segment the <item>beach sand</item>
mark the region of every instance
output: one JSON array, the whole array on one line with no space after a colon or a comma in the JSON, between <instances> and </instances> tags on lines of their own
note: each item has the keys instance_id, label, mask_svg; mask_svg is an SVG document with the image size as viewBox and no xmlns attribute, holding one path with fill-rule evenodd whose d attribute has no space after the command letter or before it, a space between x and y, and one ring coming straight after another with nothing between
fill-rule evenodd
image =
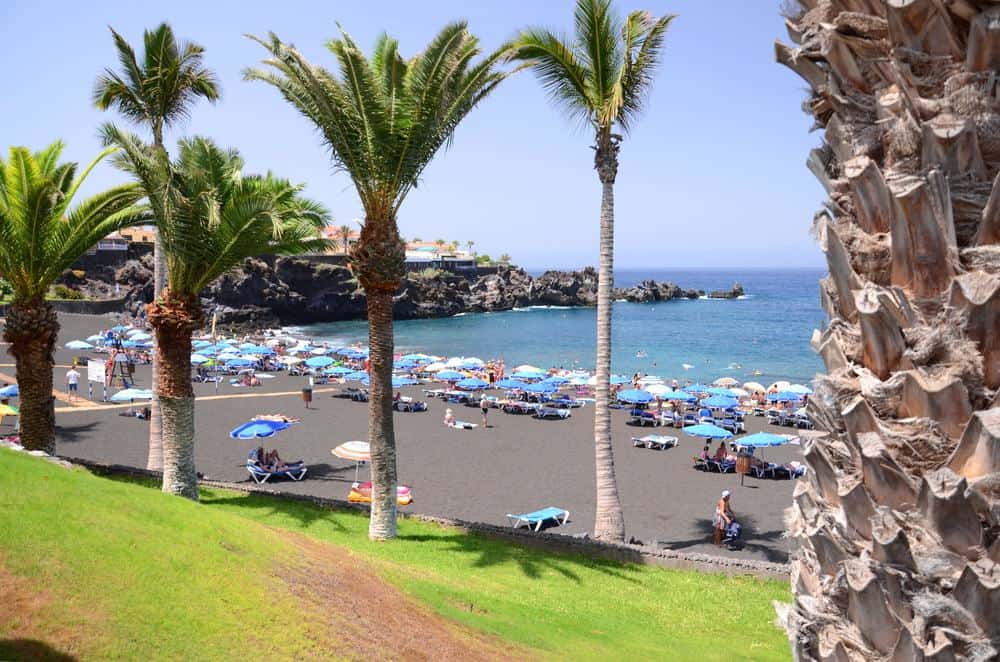
<instances>
[{"instance_id":1,"label":"beach sand","mask_svg":"<svg viewBox=\"0 0 1000 662\"><path fill-rule=\"evenodd\" d=\"M506 525L505 513L520 513L554 505L570 510L570 522L554 531L572 535L592 531L595 487L592 408L574 409L569 420L547 421L490 410L488 429L458 430L443 426L444 409L450 405L459 420L480 423L480 409L453 405L430 398L428 412L395 414L399 480L412 487L415 502L404 511ZM673 428L637 428L626 425L627 411L612 411L616 471L629 537L679 550L773 561L788 560L782 513L790 505L794 481L747 479L741 488L739 475L705 473L691 469L691 459L705 443ZM279 449L283 459L303 459L310 468L303 482L279 481L278 489L344 499L356 474L354 464L332 456L331 449L347 440L366 439L367 405L333 397L318 386L310 410L305 410L299 393L306 379L278 374L258 388L237 388L225 383L216 391L212 385L196 384L197 469L208 478L237 482L250 480L244 466L247 453L260 444ZM122 408L75 406L57 402L57 438L59 455L145 467L149 424L133 417L118 416ZM722 489L733 490L732 507L744 526L745 548L732 552L711 545L711 516ZM55 385L62 390L65 370L73 358L87 353L61 349L68 340L82 339L113 323L109 318L61 314L62 329L56 358ZM303 422L266 440L232 440L227 432L256 414L280 413L301 418ZM632 447L631 437L657 433L680 437L680 445L664 452ZM764 458L776 462L802 459L799 445L764 449ZM766 426L761 418L747 417L748 430L794 431ZM150 388L149 366L140 366L136 375L137 387ZM7 356L0 372L13 377L12 360ZM420 386L401 389L404 394L420 397ZM361 480L368 479L368 467L361 467ZM88 388L81 382L81 393L85 400Z\"/></svg>"}]
</instances>

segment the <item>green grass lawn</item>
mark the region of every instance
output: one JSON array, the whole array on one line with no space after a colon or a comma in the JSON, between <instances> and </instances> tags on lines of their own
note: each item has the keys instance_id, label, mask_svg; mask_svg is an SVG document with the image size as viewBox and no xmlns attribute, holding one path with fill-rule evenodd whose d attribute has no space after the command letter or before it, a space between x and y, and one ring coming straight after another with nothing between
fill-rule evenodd
<instances>
[{"instance_id":1,"label":"green grass lawn","mask_svg":"<svg viewBox=\"0 0 1000 662\"><path fill-rule=\"evenodd\" d=\"M258 578L267 576L276 560L295 558L287 531L305 535L350 555L443 617L518 645L548 659L637 658L727 660L790 659L785 637L774 625L770 600L789 598L786 583L685 572L547 554L421 522L402 520L399 541L378 544L367 541L367 519L358 512L325 510L306 504L217 490L203 490L201 505L166 496L146 485L95 477L82 470L68 470L6 450L0 452L0 570L28 580L51 597L42 613L51 631L88 633L74 644L78 654L94 657L132 657L151 651L179 658L220 659L251 651L247 634L265 627L283 633L282 641L303 643L275 647L265 639L255 651L267 657L295 657L315 645L315 630L306 626L293 596L264 590ZM0 660L6 658L3 641L14 628L0 615Z\"/></svg>"}]
</instances>

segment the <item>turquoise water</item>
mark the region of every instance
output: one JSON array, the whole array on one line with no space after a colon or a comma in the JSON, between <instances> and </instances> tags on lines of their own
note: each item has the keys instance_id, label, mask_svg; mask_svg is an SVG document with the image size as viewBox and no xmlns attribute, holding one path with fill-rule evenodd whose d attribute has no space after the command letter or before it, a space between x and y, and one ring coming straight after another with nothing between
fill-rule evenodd
<instances>
[{"instance_id":1,"label":"turquoise water","mask_svg":"<svg viewBox=\"0 0 1000 662\"><path fill-rule=\"evenodd\" d=\"M825 317L819 305L819 281L822 270L739 270L699 269L695 270L624 270L616 272L616 286L625 287L646 279L675 282L687 289L727 289L739 280L748 294L741 300L685 300L649 304L615 303L613 322L613 371L626 374L640 372L672 378L710 381L722 376L766 382L787 379L797 382L809 381L823 366L808 344L813 330L823 326ZM396 325L396 347L403 352L424 352L437 355L503 358L509 367L525 363L546 367L552 366L593 368L596 317L593 309L536 308L495 313L469 314L443 319L398 321ZM366 322L339 322L301 327L302 333L339 344L367 341Z\"/></svg>"}]
</instances>

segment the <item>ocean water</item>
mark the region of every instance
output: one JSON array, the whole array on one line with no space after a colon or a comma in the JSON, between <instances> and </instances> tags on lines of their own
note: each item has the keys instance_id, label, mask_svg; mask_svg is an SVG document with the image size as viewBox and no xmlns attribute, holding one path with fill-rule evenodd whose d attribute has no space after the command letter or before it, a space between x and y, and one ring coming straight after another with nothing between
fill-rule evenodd
<instances>
[{"instance_id":1,"label":"ocean water","mask_svg":"<svg viewBox=\"0 0 1000 662\"><path fill-rule=\"evenodd\" d=\"M688 269L684 270L616 270L616 287L626 287L647 279L676 282L681 287L708 290L727 289L739 280L748 294L740 300L684 300L645 304L615 302L613 317L613 372L630 375L639 372L684 380L711 381L722 376L767 383L781 379L807 383L823 366L808 344L813 329L822 328L826 318L819 305L819 279L824 275L821 270ZM509 367L527 363L542 367L593 368L596 325L594 308L532 308L495 313L467 314L442 319L396 321L396 348L403 352L423 352L436 355L502 358ZM367 323L359 321L310 325L297 328L306 335L339 344L367 341Z\"/></svg>"}]
</instances>

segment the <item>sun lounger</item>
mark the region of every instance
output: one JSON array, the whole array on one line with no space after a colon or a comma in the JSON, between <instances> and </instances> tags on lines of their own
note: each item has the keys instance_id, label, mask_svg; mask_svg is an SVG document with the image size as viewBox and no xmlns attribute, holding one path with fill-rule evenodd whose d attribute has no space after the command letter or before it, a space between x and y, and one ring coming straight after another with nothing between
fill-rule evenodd
<instances>
[{"instance_id":1,"label":"sun lounger","mask_svg":"<svg viewBox=\"0 0 1000 662\"><path fill-rule=\"evenodd\" d=\"M369 393L364 390L357 390L357 392L351 394L350 399L355 402L369 402Z\"/></svg>"},{"instance_id":2,"label":"sun lounger","mask_svg":"<svg viewBox=\"0 0 1000 662\"><path fill-rule=\"evenodd\" d=\"M539 407L534 414L534 418L545 419L554 419L559 420L569 418L571 414L569 410L565 409L560 409L553 407Z\"/></svg>"},{"instance_id":3,"label":"sun lounger","mask_svg":"<svg viewBox=\"0 0 1000 662\"><path fill-rule=\"evenodd\" d=\"M750 474L757 478L765 478L769 475L773 478L775 475L775 470L779 465L772 463L768 463L765 465L751 463L750 468Z\"/></svg>"},{"instance_id":4,"label":"sun lounger","mask_svg":"<svg viewBox=\"0 0 1000 662\"><path fill-rule=\"evenodd\" d=\"M406 400L400 400L394 401L393 407L396 411L403 412L420 412L427 411L428 406L425 402L419 401L413 401L412 399Z\"/></svg>"},{"instance_id":5,"label":"sun lounger","mask_svg":"<svg viewBox=\"0 0 1000 662\"><path fill-rule=\"evenodd\" d=\"M279 470L270 470L261 466L259 460L258 452L255 448L247 457L246 467L251 476L256 483L262 484L272 477L285 476L295 481L299 481L307 474L307 468L302 461L291 463L286 463L284 468Z\"/></svg>"},{"instance_id":6,"label":"sun lounger","mask_svg":"<svg viewBox=\"0 0 1000 662\"><path fill-rule=\"evenodd\" d=\"M650 449L663 450L677 445L678 441L677 437L661 435L647 435L643 437L632 437L633 447L644 447Z\"/></svg>"},{"instance_id":7,"label":"sun lounger","mask_svg":"<svg viewBox=\"0 0 1000 662\"><path fill-rule=\"evenodd\" d=\"M514 515L509 513L506 515L512 527L517 528L523 525L534 531L539 531L543 523L550 520L555 522L560 525L564 525L568 521L569 511L560 508L552 507L548 507L530 513Z\"/></svg>"},{"instance_id":8,"label":"sun lounger","mask_svg":"<svg viewBox=\"0 0 1000 662\"><path fill-rule=\"evenodd\" d=\"M782 417L781 412L775 409L770 409L766 411L766 420L767 424L774 425L780 425Z\"/></svg>"},{"instance_id":9,"label":"sun lounger","mask_svg":"<svg viewBox=\"0 0 1000 662\"><path fill-rule=\"evenodd\" d=\"M477 428L478 424L460 421L456 421L448 426L457 429L461 429L465 430Z\"/></svg>"},{"instance_id":10,"label":"sun lounger","mask_svg":"<svg viewBox=\"0 0 1000 662\"><path fill-rule=\"evenodd\" d=\"M736 460L719 460L710 459L705 462L709 471L724 473L735 472Z\"/></svg>"},{"instance_id":11,"label":"sun lounger","mask_svg":"<svg viewBox=\"0 0 1000 662\"><path fill-rule=\"evenodd\" d=\"M526 414L533 414L538 408L538 404L515 401L506 403L503 407L503 412L511 414L517 414L521 415Z\"/></svg>"},{"instance_id":12,"label":"sun lounger","mask_svg":"<svg viewBox=\"0 0 1000 662\"><path fill-rule=\"evenodd\" d=\"M422 389L424 397L442 397L446 393L446 389Z\"/></svg>"},{"instance_id":13,"label":"sun lounger","mask_svg":"<svg viewBox=\"0 0 1000 662\"><path fill-rule=\"evenodd\" d=\"M630 413L630 417L627 423L631 425L636 425L643 426L647 425L656 426L658 423L656 416L653 412L646 411L639 409L633 409Z\"/></svg>"},{"instance_id":14,"label":"sun lounger","mask_svg":"<svg viewBox=\"0 0 1000 662\"><path fill-rule=\"evenodd\" d=\"M692 456L693 464L693 468L698 470L705 471L709 471L708 460L698 456Z\"/></svg>"}]
</instances>

